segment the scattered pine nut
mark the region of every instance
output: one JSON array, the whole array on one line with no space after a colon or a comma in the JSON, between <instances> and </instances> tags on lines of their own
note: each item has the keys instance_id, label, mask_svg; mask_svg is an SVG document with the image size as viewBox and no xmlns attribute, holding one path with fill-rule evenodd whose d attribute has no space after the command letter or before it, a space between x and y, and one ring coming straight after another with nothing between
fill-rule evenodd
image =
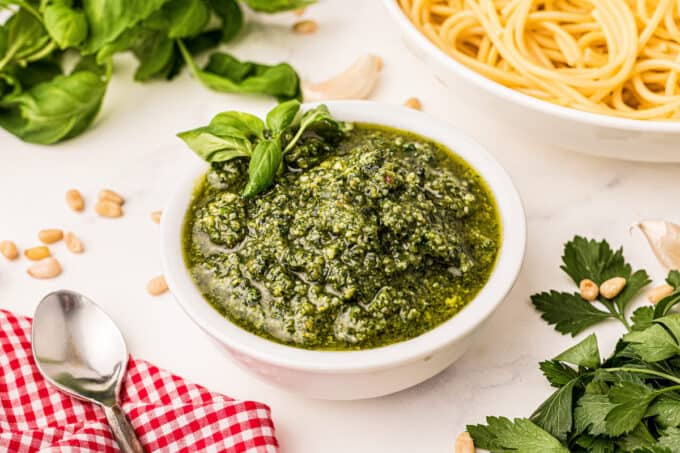
<instances>
[{"instance_id":1,"label":"scattered pine nut","mask_svg":"<svg viewBox=\"0 0 680 453\"><path fill-rule=\"evenodd\" d=\"M18 250L15 243L11 241L6 240L0 242L0 253L4 256L9 260L13 260L17 259L19 255Z\"/></svg>"},{"instance_id":2,"label":"scattered pine nut","mask_svg":"<svg viewBox=\"0 0 680 453\"><path fill-rule=\"evenodd\" d=\"M310 20L302 20L297 22L293 26L293 32L300 34L311 34L317 31L318 25L316 21Z\"/></svg>"},{"instance_id":3,"label":"scattered pine nut","mask_svg":"<svg viewBox=\"0 0 680 453\"><path fill-rule=\"evenodd\" d=\"M579 283L580 294L583 299L587 301L591 302L596 300L599 294L599 289L596 283L589 279L584 279Z\"/></svg>"},{"instance_id":4,"label":"scattered pine nut","mask_svg":"<svg viewBox=\"0 0 680 453\"><path fill-rule=\"evenodd\" d=\"M416 110L422 110L422 106L421 102L418 98L412 97L411 97L404 102L404 106Z\"/></svg>"},{"instance_id":5,"label":"scattered pine nut","mask_svg":"<svg viewBox=\"0 0 680 453\"><path fill-rule=\"evenodd\" d=\"M462 432L457 438L455 444L455 453L475 453L475 448L474 443L472 438L468 432Z\"/></svg>"},{"instance_id":6,"label":"scattered pine nut","mask_svg":"<svg viewBox=\"0 0 680 453\"><path fill-rule=\"evenodd\" d=\"M38 237L40 241L47 244L51 244L56 242L62 239L64 235L62 229L44 229L38 232Z\"/></svg>"},{"instance_id":7,"label":"scattered pine nut","mask_svg":"<svg viewBox=\"0 0 680 453\"><path fill-rule=\"evenodd\" d=\"M306 8L300 8L293 11L293 12L295 16L300 17L304 15L306 10Z\"/></svg>"},{"instance_id":8,"label":"scattered pine nut","mask_svg":"<svg viewBox=\"0 0 680 453\"><path fill-rule=\"evenodd\" d=\"M160 224L161 219L162 215L162 211L158 210L160 211L155 211L151 212L151 218L154 223L159 224Z\"/></svg>"},{"instance_id":9,"label":"scattered pine nut","mask_svg":"<svg viewBox=\"0 0 680 453\"><path fill-rule=\"evenodd\" d=\"M124 198L119 194L109 189L102 189L99 193L99 200L102 201L107 200L105 201L110 201L117 204L122 206L125 202Z\"/></svg>"},{"instance_id":10,"label":"scattered pine nut","mask_svg":"<svg viewBox=\"0 0 680 453\"><path fill-rule=\"evenodd\" d=\"M34 261L38 261L42 260L51 256L51 252L47 246L37 246L25 250L24 255L30 260Z\"/></svg>"},{"instance_id":11,"label":"scattered pine nut","mask_svg":"<svg viewBox=\"0 0 680 453\"><path fill-rule=\"evenodd\" d=\"M48 257L29 267L27 270L28 273L31 277L39 279L46 279L53 278L61 274L62 270L61 266L58 260L52 257Z\"/></svg>"},{"instance_id":12,"label":"scattered pine nut","mask_svg":"<svg viewBox=\"0 0 680 453\"><path fill-rule=\"evenodd\" d=\"M168 289L167 283L163 275L160 275L153 278L149 281L147 285L147 292L153 296L158 296L166 292Z\"/></svg>"},{"instance_id":13,"label":"scattered pine nut","mask_svg":"<svg viewBox=\"0 0 680 453\"><path fill-rule=\"evenodd\" d=\"M619 295L626 285L627 283L626 279L621 277L615 277L603 282L600 286L600 294L608 299L612 299Z\"/></svg>"},{"instance_id":14,"label":"scattered pine nut","mask_svg":"<svg viewBox=\"0 0 680 453\"><path fill-rule=\"evenodd\" d=\"M97 214L103 217L113 218L117 218L123 216L123 211L121 205L115 202L108 200L100 199L95 206L95 210Z\"/></svg>"},{"instance_id":15,"label":"scattered pine nut","mask_svg":"<svg viewBox=\"0 0 680 453\"><path fill-rule=\"evenodd\" d=\"M75 234L71 232L67 232L64 237L65 244L70 252L77 254L84 253L84 246L82 242Z\"/></svg>"},{"instance_id":16,"label":"scattered pine nut","mask_svg":"<svg viewBox=\"0 0 680 453\"><path fill-rule=\"evenodd\" d=\"M69 207L74 211L79 212L83 211L84 207L84 200L80 192L76 189L71 189L66 192L66 201Z\"/></svg>"},{"instance_id":17,"label":"scattered pine nut","mask_svg":"<svg viewBox=\"0 0 680 453\"><path fill-rule=\"evenodd\" d=\"M650 290L647 295L648 299L651 303L655 305L663 299L669 296L674 292L674 288L670 285L664 284Z\"/></svg>"}]
</instances>

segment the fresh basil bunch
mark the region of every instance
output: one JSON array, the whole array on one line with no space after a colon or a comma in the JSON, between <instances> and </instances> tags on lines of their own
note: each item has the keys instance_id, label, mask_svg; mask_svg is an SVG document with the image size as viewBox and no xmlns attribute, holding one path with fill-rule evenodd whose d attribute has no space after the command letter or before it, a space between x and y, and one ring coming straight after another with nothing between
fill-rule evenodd
<instances>
[{"instance_id":1,"label":"fresh basil bunch","mask_svg":"<svg viewBox=\"0 0 680 453\"><path fill-rule=\"evenodd\" d=\"M242 193L243 197L248 198L261 193L271 186L281 166L285 153L294 148L307 129L321 123L339 129L341 124L332 119L326 105L320 105L301 114L299 101L291 100L280 104L267 113L266 122L255 116L247 113L232 111L220 113L213 118L209 125L177 134L199 157L210 163L221 162L240 157L249 158L248 181Z\"/></svg>"},{"instance_id":2,"label":"fresh basil bunch","mask_svg":"<svg viewBox=\"0 0 680 453\"><path fill-rule=\"evenodd\" d=\"M244 19L240 4L234 0L0 0L0 9L11 12L8 20L0 26L0 126L27 142L50 144L78 135L90 125L100 109L112 71L112 58L118 52L131 52L138 61L134 80L173 79L185 64L195 77L208 88L222 92L264 94L273 96L282 101L301 98L299 77L289 64L266 65L241 61L225 53L214 51L205 67L199 68L194 59L195 55L230 41L242 30ZM254 10L272 13L308 6L315 0L241 0ZM80 62L69 72L64 71L64 56L68 54L79 56Z\"/></svg>"}]
</instances>

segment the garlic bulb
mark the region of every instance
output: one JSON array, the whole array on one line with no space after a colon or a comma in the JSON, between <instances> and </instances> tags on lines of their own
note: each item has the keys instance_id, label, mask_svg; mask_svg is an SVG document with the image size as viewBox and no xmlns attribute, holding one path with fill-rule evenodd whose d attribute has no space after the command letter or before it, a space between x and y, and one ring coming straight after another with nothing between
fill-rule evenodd
<instances>
[{"instance_id":1,"label":"garlic bulb","mask_svg":"<svg viewBox=\"0 0 680 453\"><path fill-rule=\"evenodd\" d=\"M665 221L651 220L653 221L643 221L631 226L639 228L646 238L653 252L661 264L668 269L676 269L680 270L680 225Z\"/></svg>"},{"instance_id":2,"label":"garlic bulb","mask_svg":"<svg viewBox=\"0 0 680 453\"><path fill-rule=\"evenodd\" d=\"M326 81L314 84L315 83L302 82L302 89L304 100L312 102L317 101L347 99L364 99L369 96L377 84L382 66L382 58L372 55L364 55L358 59L348 68L340 74Z\"/></svg>"}]
</instances>

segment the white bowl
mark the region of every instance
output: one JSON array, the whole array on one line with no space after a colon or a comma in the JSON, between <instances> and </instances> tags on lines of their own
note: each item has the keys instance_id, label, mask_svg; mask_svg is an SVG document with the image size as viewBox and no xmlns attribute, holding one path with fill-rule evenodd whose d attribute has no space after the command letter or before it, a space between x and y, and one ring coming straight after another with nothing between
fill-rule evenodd
<instances>
[{"instance_id":1,"label":"white bowl","mask_svg":"<svg viewBox=\"0 0 680 453\"><path fill-rule=\"evenodd\" d=\"M540 143L577 152L627 160L657 162L680 162L680 121L650 121L634 120L585 112L561 106L532 97L497 83L460 64L440 49L415 27L405 15L395 0L383 0L385 7L398 26L407 46L447 84L456 92L469 108L478 110L484 115L507 123L524 135Z\"/></svg>"},{"instance_id":2,"label":"white bowl","mask_svg":"<svg viewBox=\"0 0 680 453\"><path fill-rule=\"evenodd\" d=\"M163 214L162 227L162 258L165 275L171 291L189 317L224 348L239 365L271 384L305 396L326 399L359 399L389 394L416 384L442 371L465 352L474 333L478 332L483 322L502 301L516 280L524 257L526 228L524 213L520 198L508 175L482 146L449 126L422 113L407 108L364 101L338 101L326 103L333 116L341 120L381 124L414 132L445 145L466 160L487 182L496 199L500 213L503 236L498 261L488 282L473 301L454 317L429 332L410 340L374 349L358 351L313 351L282 345L251 334L227 320L206 302L192 281L184 262L181 243L183 222L197 179L205 173L207 166L201 161L187 171L186 178L179 183Z\"/></svg>"}]
</instances>

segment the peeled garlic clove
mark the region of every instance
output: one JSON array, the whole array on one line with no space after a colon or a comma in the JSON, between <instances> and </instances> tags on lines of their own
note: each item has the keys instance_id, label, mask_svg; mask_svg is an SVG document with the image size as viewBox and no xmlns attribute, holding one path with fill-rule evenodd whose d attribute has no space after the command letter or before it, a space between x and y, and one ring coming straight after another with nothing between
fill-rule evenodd
<instances>
[{"instance_id":1,"label":"peeled garlic clove","mask_svg":"<svg viewBox=\"0 0 680 453\"><path fill-rule=\"evenodd\" d=\"M664 221L643 221L632 226L639 228L644 235L656 257L662 265L668 269L680 269L680 226L670 222Z\"/></svg>"},{"instance_id":2,"label":"peeled garlic clove","mask_svg":"<svg viewBox=\"0 0 680 453\"><path fill-rule=\"evenodd\" d=\"M317 83L302 82L302 89L305 101L318 101L344 99L365 99L370 95L377 83L382 65L382 61L379 57L372 55L365 55L356 60L352 65L343 72L335 77L323 82Z\"/></svg>"}]
</instances>

